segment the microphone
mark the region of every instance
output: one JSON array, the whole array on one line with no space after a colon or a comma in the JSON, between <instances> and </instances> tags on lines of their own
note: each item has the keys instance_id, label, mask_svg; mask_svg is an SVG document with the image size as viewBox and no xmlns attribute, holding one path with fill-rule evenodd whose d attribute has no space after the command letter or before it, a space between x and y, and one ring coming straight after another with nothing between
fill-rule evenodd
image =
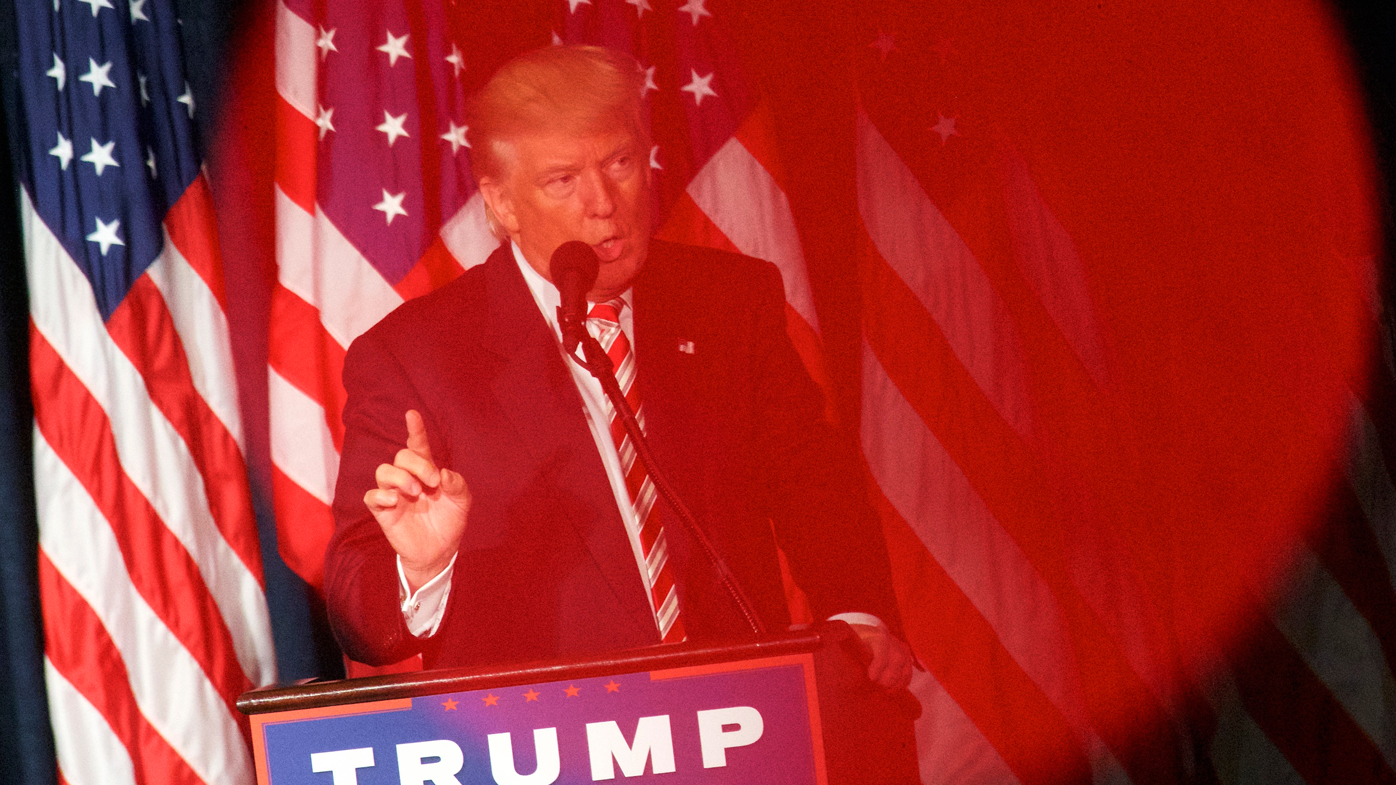
<instances>
[{"instance_id":1,"label":"microphone","mask_svg":"<svg viewBox=\"0 0 1396 785\"><path fill-rule=\"evenodd\" d=\"M570 356L587 337L585 322L587 317L586 296L594 284L599 271L599 260L594 250L584 242L574 240L563 243L553 252L550 262L550 271L552 279L560 294L560 303L557 312L564 349Z\"/></svg>"}]
</instances>

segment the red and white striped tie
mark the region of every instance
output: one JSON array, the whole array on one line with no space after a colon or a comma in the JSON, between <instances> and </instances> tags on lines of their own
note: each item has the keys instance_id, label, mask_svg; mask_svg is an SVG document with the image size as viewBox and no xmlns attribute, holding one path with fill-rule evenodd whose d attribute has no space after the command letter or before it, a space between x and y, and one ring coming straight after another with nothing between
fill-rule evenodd
<instances>
[{"instance_id":1,"label":"red and white striped tie","mask_svg":"<svg viewBox=\"0 0 1396 785\"><path fill-rule=\"evenodd\" d=\"M673 573L667 561L667 544L661 519L661 508L656 505L657 492L621 419L607 400L607 408L611 413L610 428L613 442L616 446L634 511L659 631L664 644L686 640ZM622 299L594 305L588 316L588 322L595 326L598 341L614 363L617 381L642 430L645 426L644 412L635 378L635 361L629 340L620 326L619 314L625 304Z\"/></svg>"}]
</instances>

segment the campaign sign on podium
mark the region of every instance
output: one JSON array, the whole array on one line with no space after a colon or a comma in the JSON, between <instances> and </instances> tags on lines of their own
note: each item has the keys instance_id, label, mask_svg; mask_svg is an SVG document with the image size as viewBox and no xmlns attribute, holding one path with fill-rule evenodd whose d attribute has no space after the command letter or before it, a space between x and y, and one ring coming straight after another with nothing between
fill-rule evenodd
<instances>
[{"instance_id":1,"label":"campaign sign on podium","mask_svg":"<svg viewBox=\"0 0 1396 785\"><path fill-rule=\"evenodd\" d=\"M251 719L259 785L550 785L567 785L614 780L715 785L827 785L813 654L798 654L606 675L254 715Z\"/></svg>"}]
</instances>

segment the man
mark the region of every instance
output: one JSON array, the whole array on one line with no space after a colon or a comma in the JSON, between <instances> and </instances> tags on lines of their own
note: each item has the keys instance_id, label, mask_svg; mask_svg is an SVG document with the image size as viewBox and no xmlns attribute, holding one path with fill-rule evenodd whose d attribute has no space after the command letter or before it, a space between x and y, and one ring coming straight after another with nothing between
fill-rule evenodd
<instances>
[{"instance_id":1,"label":"man","mask_svg":"<svg viewBox=\"0 0 1396 785\"><path fill-rule=\"evenodd\" d=\"M784 333L784 303L779 273L772 265L737 255L650 241L649 139L637 64L620 53L585 47L555 47L525 54L500 70L475 100L469 123L475 170L493 229L506 241L487 261L435 293L409 302L354 342L345 361L345 439L335 501L336 531L326 559L326 590L332 624L345 651L360 662L387 663L421 652L428 667L572 656L674 641L736 639L747 628L637 460L597 382L561 352L549 263L557 246L575 238L591 245L600 261L587 328L608 347L658 460L772 630L789 624L776 555L776 537L817 613L852 622L869 651L869 678L892 690L908 684L913 657L885 625L896 620L885 554L858 493L856 463L821 420L822 401Z\"/></svg>"}]
</instances>

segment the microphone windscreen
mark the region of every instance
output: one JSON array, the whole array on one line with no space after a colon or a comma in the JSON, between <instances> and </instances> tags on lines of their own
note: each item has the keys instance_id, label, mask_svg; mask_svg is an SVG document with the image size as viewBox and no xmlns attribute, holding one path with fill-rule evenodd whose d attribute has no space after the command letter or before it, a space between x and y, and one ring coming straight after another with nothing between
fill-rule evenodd
<instances>
[{"instance_id":1,"label":"microphone windscreen","mask_svg":"<svg viewBox=\"0 0 1396 785\"><path fill-rule=\"evenodd\" d=\"M591 246L581 241L574 240L563 243L553 253L550 262L550 271L554 284L563 289L564 279L569 285L576 285L583 294L589 291L595 283L599 268L599 259Z\"/></svg>"}]
</instances>

